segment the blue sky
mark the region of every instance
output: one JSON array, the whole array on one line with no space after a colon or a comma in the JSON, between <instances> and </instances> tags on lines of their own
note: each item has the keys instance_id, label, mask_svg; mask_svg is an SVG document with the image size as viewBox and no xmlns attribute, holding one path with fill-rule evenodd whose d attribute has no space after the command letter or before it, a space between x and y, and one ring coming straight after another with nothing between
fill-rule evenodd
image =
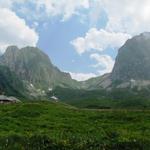
<instances>
[{"instance_id":1,"label":"blue sky","mask_svg":"<svg viewBox=\"0 0 150 150\"><path fill-rule=\"evenodd\" d=\"M1 33L0 44L0 49L3 53L8 45L18 45L20 48L28 45L32 46L36 46L48 54L54 65L55 65L63 71L70 72L73 78L79 80L83 80L110 72L112 70L118 50L118 48L124 44L126 40L137 34L140 34L141 32L150 31L150 2L147 0L143 0L142 5L139 0L135 0L134 2L126 0L119 1L119 0L69 0L6 0L0 2L0 23L1 21L0 29Z\"/></svg>"}]
</instances>

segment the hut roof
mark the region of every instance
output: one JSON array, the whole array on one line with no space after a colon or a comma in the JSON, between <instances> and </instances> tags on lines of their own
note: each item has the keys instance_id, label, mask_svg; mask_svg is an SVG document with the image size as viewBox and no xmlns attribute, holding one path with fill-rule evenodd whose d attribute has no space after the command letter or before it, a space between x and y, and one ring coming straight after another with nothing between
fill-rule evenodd
<instances>
[{"instance_id":1,"label":"hut roof","mask_svg":"<svg viewBox=\"0 0 150 150\"><path fill-rule=\"evenodd\" d=\"M5 95L0 95L0 100L8 100L8 97L4 96Z\"/></svg>"},{"instance_id":2,"label":"hut roof","mask_svg":"<svg viewBox=\"0 0 150 150\"><path fill-rule=\"evenodd\" d=\"M51 99L58 100L58 98L56 96L52 96Z\"/></svg>"},{"instance_id":3,"label":"hut roof","mask_svg":"<svg viewBox=\"0 0 150 150\"><path fill-rule=\"evenodd\" d=\"M1 100L6 101L10 101L14 102L12 101L19 102L20 102L20 100L16 98L11 96L12 97L8 97L4 95L0 95L0 101L3 101Z\"/></svg>"}]
</instances>

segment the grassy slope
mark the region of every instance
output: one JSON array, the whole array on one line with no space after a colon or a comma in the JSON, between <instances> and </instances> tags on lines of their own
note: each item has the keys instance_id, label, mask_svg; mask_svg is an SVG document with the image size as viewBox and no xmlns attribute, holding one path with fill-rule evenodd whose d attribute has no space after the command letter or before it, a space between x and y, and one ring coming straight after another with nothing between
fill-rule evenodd
<instances>
[{"instance_id":1,"label":"grassy slope","mask_svg":"<svg viewBox=\"0 0 150 150\"><path fill-rule=\"evenodd\" d=\"M148 148L150 144L150 115L149 111L133 111L119 110L115 111L111 110L107 111L82 110L74 108L68 105L44 102L39 102L37 103L26 103L10 105L0 105L0 150L15 149L19 150L24 149L32 150L43 149L47 150L50 149L69 149L67 150L76 149L94 149L94 150L103 148L108 149L142 149L145 145L144 149Z\"/></svg>"},{"instance_id":2,"label":"grassy slope","mask_svg":"<svg viewBox=\"0 0 150 150\"><path fill-rule=\"evenodd\" d=\"M109 108L113 109L120 108L118 109L124 108L145 109L145 108L149 109L150 107L150 88L148 89L144 89L140 91L138 91L135 89L113 89L112 91L100 90L94 90L90 91L84 90L78 90L63 88L56 88L53 92L49 93L49 97L51 97L53 94L59 98L60 100L72 105L83 108Z\"/></svg>"}]
</instances>

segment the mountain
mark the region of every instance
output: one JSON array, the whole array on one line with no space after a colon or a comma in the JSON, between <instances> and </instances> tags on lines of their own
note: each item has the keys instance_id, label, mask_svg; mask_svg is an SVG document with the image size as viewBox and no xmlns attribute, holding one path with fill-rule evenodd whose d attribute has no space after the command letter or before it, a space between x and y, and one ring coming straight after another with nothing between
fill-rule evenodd
<instances>
[{"instance_id":1,"label":"mountain","mask_svg":"<svg viewBox=\"0 0 150 150\"><path fill-rule=\"evenodd\" d=\"M69 73L66 73L62 72L56 67L52 64L48 56L43 52L39 49L34 47L27 47L20 49L18 47L14 46L9 46L6 50L6 51L0 58L0 64L6 66L12 71L16 73L23 81L27 81L28 84L37 89L46 90L59 86L61 87L76 88L76 87L78 84L78 82L72 79Z\"/></svg>"},{"instance_id":2,"label":"mountain","mask_svg":"<svg viewBox=\"0 0 150 150\"><path fill-rule=\"evenodd\" d=\"M34 47L27 47L20 49L15 46L11 46L7 48L6 52L0 57L0 65L6 66L6 68L15 76L14 83L17 77L30 93L30 96L37 97L42 96L40 97L46 96L50 97L54 95L60 99L64 101L72 104L84 102L87 106L87 102L93 105L95 104L99 104L101 108L105 108L111 107L112 101L114 102L114 107L122 105L123 100L124 102L124 106L130 105L131 100L135 106L137 103L139 107L142 103L142 105L147 107L147 100L150 96L150 37L150 33L143 33L130 39L118 50L118 53L114 67L111 73L84 81L80 82L75 81L71 78L70 74L62 72L56 67L52 64L48 56L39 49ZM3 78L6 76L6 82L8 77L6 72ZM11 82L9 82L8 87L11 87ZM2 80L0 84L4 84ZM12 89L16 89L14 85ZM3 72L1 70L1 75ZM7 85L7 82L4 83Z\"/></svg>"},{"instance_id":3,"label":"mountain","mask_svg":"<svg viewBox=\"0 0 150 150\"><path fill-rule=\"evenodd\" d=\"M111 74L111 77L113 81L121 81L138 80L150 80L150 33L143 33L130 39L119 49L115 64L113 70Z\"/></svg>"},{"instance_id":4,"label":"mountain","mask_svg":"<svg viewBox=\"0 0 150 150\"><path fill-rule=\"evenodd\" d=\"M8 67L2 66L0 64L0 95L4 94L12 96L23 97L25 98L27 95L27 91L23 84L23 83L15 73L11 71L10 70Z\"/></svg>"}]
</instances>

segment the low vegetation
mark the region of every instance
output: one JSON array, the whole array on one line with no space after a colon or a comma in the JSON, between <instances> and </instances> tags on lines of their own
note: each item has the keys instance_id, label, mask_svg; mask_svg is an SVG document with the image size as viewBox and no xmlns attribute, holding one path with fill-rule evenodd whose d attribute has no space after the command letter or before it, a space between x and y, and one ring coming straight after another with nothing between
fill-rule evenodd
<instances>
[{"instance_id":1,"label":"low vegetation","mask_svg":"<svg viewBox=\"0 0 150 150\"><path fill-rule=\"evenodd\" d=\"M136 88L132 89L113 89L110 91L105 90L101 89L97 90L83 90L75 89L61 88L57 87L54 91L48 93L48 94L50 98L53 94L63 101L69 104L82 108L110 109L149 109L150 107L150 98L149 100L150 94L150 87L146 89L143 89L139 91Z\"/></svg>"},{"instance_id":2,"label":"low vegetation","mask_svg":"<svg viewBox=\"0 0 150 150\"><path fill-rule=\"evenodd\" d=\"M108 150L143 150L147 150L150 146L150 112L147 110L143 111L139 110L98 110L78 109L69 105L64 104L60 103L44 102L35 102L31 103L25 103L9 105L0 105L0 150L51 150L49 149L56 150L99 150L103 149Z\"/></svg>"}]
</instances>

